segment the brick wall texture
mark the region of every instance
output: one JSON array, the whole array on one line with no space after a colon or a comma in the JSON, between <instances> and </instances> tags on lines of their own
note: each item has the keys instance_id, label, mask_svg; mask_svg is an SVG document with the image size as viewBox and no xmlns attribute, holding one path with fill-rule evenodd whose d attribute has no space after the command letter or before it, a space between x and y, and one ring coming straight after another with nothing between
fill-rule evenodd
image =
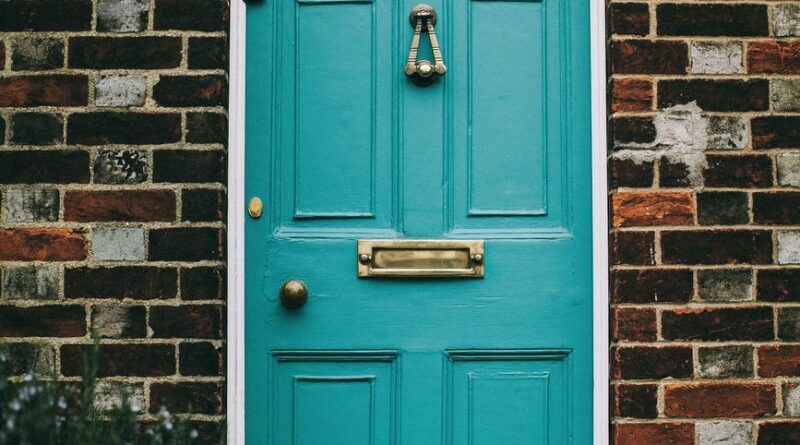
<instances>
[{"instance_id":1,"label":"brick wall texture","mask_svg":"<svg viewBox=\"0 0 800 445\"><path fill-rule=\"evenodd\" d=\"M202 431L214 431L224 419L224 329L226 118L228 4L223 0L0 0L0 343L9 344L17 372L54 372L67 380L79 374L81 353L92 343L91 331L98 333L104 345L101 370L105 396L127 389L149 417L163 404L177 412L191 411Z\"/></svg>"},{"instance_id":2,"label":"brick wall texture","mask_svg":"<svg viewBox=\"0 0 800 445\"><path fill-rule=\"evenodd\" d=\"M608 7L610 169L612 341L611 351L612 437L616 445L800 445L800 119L800 3L775 1L611 1Z\"/></svg>"}]
</instances>

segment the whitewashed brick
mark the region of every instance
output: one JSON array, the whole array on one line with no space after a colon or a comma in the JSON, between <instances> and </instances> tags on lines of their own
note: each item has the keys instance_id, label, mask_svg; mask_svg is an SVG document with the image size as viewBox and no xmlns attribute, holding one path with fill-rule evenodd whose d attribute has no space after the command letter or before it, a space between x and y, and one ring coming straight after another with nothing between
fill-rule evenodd
<instances>
[{"instance_id":1,"label":"whitewashed brick","mask_svg":"<svg viewBox=\"0 0 800 445\"><path fill-rule=\"evenodd\" d=\"M146 79L141 76L105 76L96 80L95 85L95 104L99 107L127 107L140 106L144 105L146 92Z\"/></svg>"},{"instance_id":2,"label":"whitewashed brick","mask_svg":"<svg viewBox=\"0 0 800 445\"><path fill-rule=\"evenodd\" d=\"M691 73L700 74L735 74L744 73L742 44L739 42L693 42L690 50L692 63L691 66Z\"/></svg>"},{"instance_id":3,"label":"whitewashed brick","mask_svg":"<svg viewBox=\"0 0 800 445\"><path fill-rule=\"evenodd\" d=\"M106 261L140 261L145 259L144 247L144 230L137 228L95 228L92 233L92 253L96 259Z\"/></svg>"},{"instance_id":4,"label":"whitewashed brick","mask_svg":"<svg viewBox=\"0 0 800 445\"><path fill-rule=\"evenodd\" d=\"M778 262L781 264L800 264L800 231L785 231L777 233L778 255Z\"/></svg>"}]
</instances>

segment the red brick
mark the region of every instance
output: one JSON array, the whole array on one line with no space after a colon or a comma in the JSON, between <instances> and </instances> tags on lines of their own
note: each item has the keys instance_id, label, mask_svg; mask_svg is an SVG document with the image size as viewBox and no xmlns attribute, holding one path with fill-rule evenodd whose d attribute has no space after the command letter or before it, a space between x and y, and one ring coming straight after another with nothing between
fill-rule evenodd
<instances>
[{"instance_id":1,"label":"red brick","mask_svg":"<svg viewBox=\"0 0 800 445\"><path fill-rule=\"evenodd\" d=\"M170 107L209 106L220 106L225 103L226 91L226 84L225 77L220 75L208 75L204 76L161 76L159 81L153 88L153 97L160 105Z\"/></svg>"},{"instance_id":2,"label":"red brick","mask_svg":"<svg viewBox=\"0 0 800 445\"><path fill-rule=\"evenodd\" d=\"M186 305L184 306L157 306L151 307L150 316L150 324L154 338L194 338L221 339L223 335L223 322L224 318L223 307L218 305Z\"/></svg>"},{"instance_id":3,"label":"red brick","mask_svg":"<svg viewBox=\"0 0 800 445\"><path fill-rule=\"evenodd\" d=\"M747 52L748 69L750 73L757 74L800 74L800 41L760 41L748 43Z\"/></svg>"},{"instance_id":4,"label":"red brick","mask_svg":"<svg viewBox=\"0 0 800 445\"><path fill-rule=\"evenodd\" d=\"M708 166L703 173L706 187L734 187L745 188L768 187L772 186L772 159L767 155L739 156L708 155L707 158Z\"/></svg>"},{"instance_id":5,"label":"red brick","mask_svg":"<svg viewBox=\"0 0 800 445\"><path fill-rule=\"evenodd\" d=\"M694 203L691 193L675 192L626 192L612 194L613 223L614 227L640 226L685 225L694 223Z\"/></svg>"},{"instance_id":6,"label":"red brick","mask_svg":"<svg viewBox=\"0 0 800 445\"><path fill-rule=\"evenodd\" d=\"M688 66L688 48L685 42L644 40L612 41L610 52L612 72L616 74L685 74Z\"/></svg>"},{"instance_id":7,"label":"red brick","mask_svg":"<svg viewBox=\"0 0 800 445\"><path fill-rule=\"evenodd\" d=\"M694 425L690 423L644 423L622 424L618 423L613 426L614 434L614 445L694 445Z\"/></svg>"},{"instance_id":8,"label":"red brick","mask_svg":"<svg viewBox=\"0 0 800 445\"><path fill-rule=\"evenodd\" d=\"M619 303L666 303L687 302L692 299L693 289L692 272L687 269L673 269L669 270L657 269L645 269L641 270L617 270L612 273L612 301Z\"/></svg>"},{"instance_id":9,"label":"red brick","mask_svg":"<svg viewBox=\"0 0 800 445\"><path fill-rule=\"evenodd\" d=\"M20 229L0 229L0 260L7 261L77 261L84 260L87 255L87 244L83 230L67 229L61 229L19 228Z\"/></svg>"},{"instance_id":10,"label":"red brick","mask_svg":"<svg viewBox=\"0 0 800 445\"><path fill-rule=\"evenodd\" d=\"M670 378L682 379L691 378L693 374L692 351L691 347L618 347L613 350L613 359L612 374L614 379L621 380L646 380Z\"/></svg>"},{"instance_id":11,"label":"red brick","mask_svg":"<svg viewBox=\"0 0 800 445\"><path fill-rule=\"evenodd\" d=\"M162 406L167 408L170 412L215 415L223 414L224 398L222 384L213 382L180 382L178 383L156 383L150 386L150 411L156 414Z\"/></svg>"},{"instance_id":12,"label":"red brick","mask_svg":"<svg viewBox=\"0 0 800 445\"><path fill-rule=\"evenodd\" d=\"M775 385L771 383L722 383L720 384L694 384L666 385L665 390L665 414L669 417L701 418L734 417L738 418L757 417L776 413L776 392Z\"/></svg>"},{"instance_id":13,"label":"red brick","mask_svg":"<svg viewBox=\"0 0 800 445\"><path fill-rule=\"evenodd\" d=\"M644 342L656 340L657 331L655 310L651 309L629 308L615 308L613 312L612 321L612 341L640 341Z\"/></svg>"},{"instance_id":14,"label":"red brick","mask_svg":"<svg viewBox=\"0 0 800 445\"><path fill-rule=\"evenodd\" d=\"M800 147L800 117L794 116L765 116L754 118L752 123L753 146L757 149L786 148L795 148Z\"/></svg>"},{"instance_id":15,"label":"red brick","mask_svg":"<svg viewBox=\"0 0 800 445\"><path fill-rule=\"evenodd\" d=\"M86 322L86 313L84 307L75 305L50 305L46 306L23 307L7 306L0 306L0 337L80 337L85 336L87 331Z\"/></svg>"},{"instance_id":16,"label":"red brick","mask_svg":"<svg viewBox=\"0 0 800 445\"><path fill-rule=\"evenodd\" d=\"M774 346L763 346L758 349L758 374L763 377L793 377L800 376L800 345L778 345Z\"/></svg>"},{"instance_id":17,"label":"red brick","mask_svg":"<svg viewBox=\"0 0 800 445\"><path fill-rule=\"evenodd\" d=\"M652 419L656 418L658 414L657 405L657 385L639 385L619 384L612 387L614 416L643 419Z\"/></svg>"},{"instance_id":18,"label":"red brick","mask_svg":"<svg viewBox=\"0 0 800 445\"><path fill-rule=\"evenodd\" d=\"M630 111L628 112L641 111L647 111L653 108L653 82L649 79L631 78L629 79L614 79L612 83L612 102L611 107L613 112Z\"/></svg>"},{"instance_id":19,"label":"red brick","mask_svg":"<svg viewBox=\"0 0 800 445\"><path fill-rule=\"evenodd\" d=\"M169 190L135 190L113 191L97 191L71 190L66 192L64 199L64 221L79 221L83 222L106 221L174 221L176 217L176 200L174 192Z\"/></svg>"},{"instance_id":20,"label":"red brick","mask_svg":"<svg viewBox=\"0 0 800 445\"><path fill-rule=\"evenodd\" d=\"M698 309L679 309L662 312L662 336L668 340L694 340L717 341L733 340L748 341L765 341L774 339L773 312L770 307L755 307L753 308L720 308Z\"/></svg>"},{"instance_id":21,"label":"red brick","mask_svg":"<svg viewBox=\"0 0 800 445\"><path fill-rule=\"evenodd\" d=\"M175 349L174 345L154 344L105 344L101 346L98 376L103 377L114 376L161 377L175 374ZM60 349L62 374L66 376L80 376L82 357L89 352L92 345L62 345Z\"/></svg>"},{"instance_id":22,"label":"red brick","mask_svg":"<svg viewBox=\"0 0 800 445\"><path fill-rule=\"evenodd\" d=\"M47 106L85 106L88 102L88 77L80 75L49 75L45 76L16 76L0 78L0 107L24 107Z\"/></svg>"},{"instance_id":23,"label":"red brick","mask_svg":"<svg viewBox=\"0 0 800 445\"><path fill-rule=\"evenodd\" d=\"M649 31L650 23L649 8L647 3L612 3L609 8L610 31L614 34L646 35Z\"/></svg>"}]
</instances>

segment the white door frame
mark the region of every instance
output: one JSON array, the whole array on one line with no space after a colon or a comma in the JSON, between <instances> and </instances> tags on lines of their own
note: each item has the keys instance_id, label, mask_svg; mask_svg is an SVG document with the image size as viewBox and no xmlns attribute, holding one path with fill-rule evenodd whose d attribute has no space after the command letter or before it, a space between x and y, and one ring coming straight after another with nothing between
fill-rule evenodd
<instances>
[{"instance_id":1,"label":"white door frame","mask_svg":"<svg viewBox=\"0 0 800 445\"><path fill-rule=\"evenodd\" d=\"M243 0L231 0L230 29L228 182L227 261L227 433L229 445L245 445L245 376L244 353L245 297L244 293L245 203L244 159L245 155L245 103L246 7ZM609 268L608 249L606 118L607 114L606 95L606 39L605 0L590 0L591 5L592 175L593 249L593 316L594 370L593 410L594 422L593 429L594 445L607 445L609 441L609 374L608 351L609 340L608 315L609 302L608 273Z\"/></svg>"}]
</instances>

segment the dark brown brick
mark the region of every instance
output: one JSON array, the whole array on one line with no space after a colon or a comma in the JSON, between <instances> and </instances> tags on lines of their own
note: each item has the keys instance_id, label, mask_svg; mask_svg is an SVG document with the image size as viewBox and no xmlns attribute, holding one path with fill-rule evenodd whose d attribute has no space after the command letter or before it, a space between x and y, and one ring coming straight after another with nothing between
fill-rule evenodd
<instances>
[{"instance_id":1,"label":"dark brown brick","mask_svg":"<svg viewBox=\"0 0 800 445\"><path fill-rule=\"evenodd\" d=\"M64 41L60 38L54 38L33 36L35 37L23 37L13 39L11 59L11 66L12 70L42 71L62 68L64 65Z\"/></svg>"},{"instance_id":2,"label":"dark brown brick","mask_svg":"<svg viewBox=\"0 0 800 445\"><path fill-rule=\"evenodd\" d=\"M758 348L758 372L759 376L772 378L777 377L795 377L800 376L800 345L776 345L772 346L762 346Z\"/></svg>"},{"instance_id":3,"label":"dark brown brick","mask_svg":"<svg viewBox=\"0 0 800 445\"><path fill-rule=\"evenodd\" d=\"M72 68L101 69L156 69L175 68L180 65L181 57L181 39L176 37L72 37L69 42L69 55L68 66Z\"/></svg>"},{"instance_id":4,"label":"dark brown brick","mask_svg":"<svg viewBox=\"0 0 800 445\"><path fill-rule=\"evenodd\" d=\"M612 41L610 53L612 72L616 74L685 74L688 66L688 48L685 42L645 40Z\"/></svg>"},{"instance_id":5,"label":"dark brown brick","mask_svg":"<svg viewBox=\"0 0 800 445\"><path fill-rule=\"evenodd\" d=\"M620 118L615 118L611 120L611 130L615 145L622 145L634 143L640 144L653 142L656 136L656 130L652 118L648 117L622 117Z\"/></svg>"},{"instance_id":6,"label":"dark brown brick","mask_svg":"<svg viewBox=\"0 0 800 445\"><path fill-rule=\"evenodd\" d=\"M700 79L684 80L663 80L658 82L658 107L663 109L676 105L689 103L695 101L700 108L706 111L760 111L767 110L769 106L769 82L765 80L710 80Z\"/></svg>"},{"instance_id":7,"label":"dark brown brick","mask_svg":"<svg viewBox=\"0 0 800 445\"><path fill-rule=\"evenodd\" d=\"M694 220L694 204L692 194L683 192L626 192L624 193L613 193L612 198L612 208L613 218L612 223L614 227L682 225L692 224Z\"/></svg>"},{"instance_id":8,"label":"dark brown brick","mask_svg":"<svg viewBox=\"0 0 800 445\"><path fill-rule=\"evenodd\" d=\"M610 160L611 170L610 175L613 188L622 187L651 187L654 180L654 166L653 162L642 162L638 163L632 160L614 159Z\"/></svg>"},{"instance_id":9,"label":"dark brown brick","mask_svg":"<svg viewBox=\"0 0 800 445\"><path fill-rule=\"evenodd\" d=\"M96 112L98 113L81 113L71 115L68 120L67 139L69 144L92 145L122 144L137 145L175 143L181 140L181 116L176 113L161 113L155 114L145 113Z\"/></svg>"},{"instance_id":10,"label":"dark brown brick","mask_svg":"<svg viewBox=\"0 0 800 445\"><path fill-rule=\"evenodd\" d=\"M11 343L6 345L7 351L9 358L7 371L10 376L21 376L31 372L41 375L49 375L54 371L55 357L55 351L53 347L49 345L26 343Z\"/></svg>"},{"instance_id":11,"label":"dark brown brick","mask_svg":"<svg viewBox=\"0 0 800 445\"><path fill-rule=\"evenodd\" d=\"M207 221L211 222L216 221L225 221L226 207L225 193L223 190L211 189L186 189L182 191L182 208L181 215L183 221L194 221L198 222Z\"/></svg>"},{"instance_id":12,"label":"dark brown brick","mask_svg":"<svg viewBox=\"0 0 800 445\"><path fill-rule=\"evenodd\" d=\"M614 308L612 315L612 341L639 341L644 342L656 340L657 333L656 318L656 314L654 309L629 308Z\"/></svg>"},{"instance_id":13,"label":"dark brown brick","mask_svg":"<svg viewBox=\"0 0 800 445\"><path fill-rule=\"evenodd\" d=\"M659 162L659 187L666 188L677 187L682 188L689 187L691 184L689 180L689 169L684 163L678 162L672 162L665 158L661 158Z\"/></svg>"},{"instance_id":14,"label":"dark brown brick","mask_svg":"<svg viewBox=\"0 0 800 445\"><path fill-rule=\"evenodd\" d=\"M224 397L222 384L214 382L181 382L177 383L153 383L150 388L150 412L157 413L163 405L169 412L215 415L223 414Z\"/></svg>"},{"instance_id":15,"label":"dark brown brick","mask_svg":"<svg viewBox=\"0 0 800 445\"><path fill-rule=\"evenodd\" d=\"M222 0L156 0L156 5L154 17L154 29L159 30L172 29L177 30L222 31L227 29L228 13L226 2Z\"/></svg>"},{"instance_id":16,"label":"dark brown brick","mask_svg":"<svg viewBox=\"0 0 800 445\"><path fill-rule=\"evenodd\" d=\"M658 35L683 36L768 36L768 26L767 5L750 5L696 4L659 4L656 10L656 15L658 23L657 30Z\"/></svg>"},{"instance_id":17,"label":"dark brown brick","mask_svg":"<svg viewBox=\"0 0 800 445\"><path fill-rule=\"evenodd\" d=\"M688 347L619 347L614 349L613 356L613 378L619 380L645 380L671 378L683 379L692 377L693 373L692 354L692 349Z\"/></svg>"},{"instance_id":18,"label":"dark brown brick","mask_svg":"<svg viewBox=\"0 0 800 445\"><path fill-rule=\"evenodd\" d=\"M4 42L0 41L0 70L4 69L5 67L5 46Z\"/></svg>"},{"instance_id":19,"label":"dark brown brick","mask_svg":"<svg viewBox=\"0 0 800 445\"><path fill-rule=\"evenodd\" d=\"M637 385L619 384L613 386L614 416L643 419L652 419L656 418L658 414L657 405L657 385Z\"/></svg>"},{"instance_id":20,"label":"dark brown brick","mask_svg":"<svg viewBox=\"0 0 800 445\"><path fill-rule=\"evenodd\" d=\"M181 182L199 183L216 182L221 183L225 181L225 151L212 151L206 150L202 151L192 150L158 150L153 153L154 170L153 177L154 182Z\"/></svg>"},{"instance_id":21,"label":"dark brown brick","mask_svg":"<svg viewBox=\"0 0 800 445\"><path fill-rule=\"evenodd\" d=\"M616 34L646 35L649 31L650 23L649 8L647 3L615 3L610 5L609 12L611 33Z\"/></svg>"},{"instance_id":22,"label":"dark brown brick","mask_svg":"<svg viewBox=\"0 0 800 445\"><path fill-rule=\"evenodd\" d=\"M161 76L159 81L153 88L153 99L162 106L173 107L210 106L219 106L224 105L226 96L226 82L224 76L218 75L206 75L202 76Z\"/></svg>"},{"instance_id":23,"label":"dark brown brick","mask_svg":"<svg viewBox=\"0 0 800 445\"><path fill-rule=\"evenodd\" d=\"M88 249L84 231L76 229L58 228L20 228L18 229L0 229L0 261L80 261L86 258Z\"/></svg>"},{"instance_id":24,"label":"dark brown brick","mask_svg":"<svg viewBox=\"0 0 800 445\"><path fill-rule=\"evenodd\" d=\"M643 111L647 111L653 109L653 84L651 80L646 78L627 78L625 79L613 79L611 89L611 110L615 112L630 111L628 112Z\"/></svg>"},{"instance_id":25,"label":"dark brown brick","mask_svg":"<svg viewBox=\"0 0 800 445\"><path fill-rule=\"evenodd\" d=\"M651 265L655 265L655 236L654 232L615 232L612 236L612 242L613 264Z\"/></svg>"},{"instance_id":26,"label":"dark brown brick","mask_svg":"<svg viewBox=\"0 0 800 445\"><path fill-rule=\"evenodd\" d=\"M88 222L99 221L142 221L146 222L161 221L174 221L176 217L176 198L174 192L170 190L110 190L100 191L78 190L68 190L64 197L64 221Z\"/></svg>"},{"instance_id":27,"label":"dark brown brick","mask_svg":"<svg viewBox=\"0 0 800 445\"><path fill-rule=\"evenodd\" d=\"M179 367L181 375L188 376L220 376L224 374L225 367L224 358L224 351L210 343L204 342L198 343L183 343L179 345L180 357Z\"/></svg>"},{"instance_id":28,"label":"dark brown brick","mask_svg":"<svg viewBox=\"0 0 800 445\"><path fill-rule=\"evenodd\" d=\"M228 42L226 38L218 37L193 37L189 39L188 56L188 67L191 69L228 69Z\"/></svg>"},{"instance_id":29,"label":"dark brown brick","mask_svg":"<svg viewBox=\"0 0 800 445\"><path fill-rule=\"evenodd\" d=\"M82 306L72 305L55 305L28 307L0 306L0 337L80 337L85 336L87 331L85 310Z\"/></svg>"},{"instance_id":30,"label":"dark brown brick","mask_svg":"<svg viewBox=\"0 0 800 445\"><path fill-rule=\"evenodd\" d=\"M643 270L617 270L612 273L612 300L617 303L668 303L687 302L691 299L693 291L692 286L692 272L688 270L661 270L645 269Z\"/></svg>"},{"instance_id":31,"label":"dark brown brick","mask_svg":"<svg viewBox=\"0 0 800 445\"><path fill-rule=\"evenodd\" d=\"M219 260L224 257L225 236L222 230L215 228L171 228L167 229L154 229L150 230L149 259L156 261L186 261Z\"/></svg>"},{"instance_id":32,"label":"dark brown brick","mask_svg":"<svg viewBox=\"0 0 800 445\"><path fill-rule=\"evenodd\" d=\"M781 192L777 193L757 193L753 194L753 213L755 222L761 224L788 225L793 225L800 224L800 192Z\"/></svg>"},{"instance_id":33,"label":"dark brown brick","mask_svg":"<svg viewBox=\"0 0 800 445\"><path fill-rule=\"evenodd\" d=\"M709 155L707 157L708 167L704 170L705 187L738 187L745 188L768 187L772 186L772 159L768 156L761 155L745 156L733 156Z\"/></svg>"},{"instance_id":34,"label":"dark brown brick","mask_svg":"<svg viewBox=\"0 0 800 445\"><path fill-rule=\"evenodd\" d=\"M772 263L772 237L770 231L757 231L735 230L728 231L716 230L662 232L661 238L662 252L662 261L666 264L768 264Z\"/></svg>"},{"instance_id":35,"label":"dark brown brick","mask_svg":"<svg viewBox=\"0 0 800 445\"><path fill-rule=\"evenodd\" d=\"M772 422L760 424L757 445L784 445L800 443L800 423L796 422Z\"/></svg>"},{"instance_id":36,"label":"dark brown brick","mask_svg":"<svg viewBox=\"0 0 800 445\"><path fill-rule=\"evenodd\" d=\"M757 300L761 301L782 302L795 302L800 301L800 269L779 269L777 270L759 270L757 273Z\"/></svg>"},{"instance_id":37,"label":"dark brown brick","mask_svg":"<svg viewBox=\"0 0 800 445\"><path fill-rule=\"evenodd\" d=\"M181 291L181 298L185 300L212 300L217 299L224 300L226 296L226 269L221 267L195 267L181 269L181 277L180 281Z\"/></svg>"},{"instance_id":38,"label":"dark brown brick","mask_svg":"<svg viewBox=\"0 0 800 445\"><path fill-rule=\"evenodd\" d=\"M187 129L186 140L191 143L210 144L227 144L227 132L228 122L226 116L221 113L207 113L187 113Z\"/></svg>"},{"instance_id":39,"label":"dark brown brick","mask_svg":"<svg viewBox=\"0 0 800 445\"><path fill-rule=\"evenodd\" d=\"M174 345L150 344L106 344L101 346L98 377L119 376L150 377L161 377L175 374L175 349ZM66 376L80 376L82 358L90 351L91 345L62 345L60 349L61 359L61 373Z\"/></svg>"},{"instance_id":40,"label":"dark brown brick","mask_svg":"<svg viewBox=\"0 0 800 445\"><path fill-rule=\"evenodd\" d=\"M27 107L50 106L86 106L88 101L88 78L83 75L52 75L40 76L20 75L0 78L0 107Z\"/></svg>"},{"instance_id":41,"label":"dark brown brick","mask_svg":"<svg viewBox=\"0 0 800 445\"><path fill-rule=\"evenodd\" d=\"M11 116L11 136L10 141L12 144L25 145L54 145L63 142L63 119L61 115L48 113L16 113Z\"/></svg>"},{"instance_id":42,"label":"dark brown brick","mask_svg":"<svg viewBox=\"0 0 800 445\"><path fill-rule=\"evenodd\" d=\"M151 307L149 320L154 338L190 338L221 339L223 335L223 306L215 305L185 305L183 306L155 306Z\"/></svg>"},{"instance_id":43,"label":"dark brown brick","mask_svg":"<svg viewBox=\"0 0 800 445\"><path fill-rule=\"evenodd\" d=\"M694 424L690 423L618 423L613 426L613 445L693 445L694 441L695 429Z\"/></svg>"},{"instance_id":44,"label":"dark brown brick","mask_svg":"<svg viewBox=\"0 0 800 445\"><path fill-rule=\"evenodd\" d=\"M91 29L92 9L92 0L10 0L0 2L0 31L7 32L30 31L86 31Z\"/></svg>"},{"instance_id":45,"label":"dark brown brick","mask_svg":"<svg viewBox=\"0 0 800 445\"><path fill-rule=\"evenodd\" d=\"M792 116L765 116L752 119L752 126L753 146L757 149L786 148L795 148L800 147L800 117Z\"/></svg>"},{"instance_id":46,"label":"dark brown brick","mask_svg":"<svg viewBox=\"0 0 800 445\"><path fill-rule=\"evenodd\" d=\"M765 341L774 339L773 322L773 310L768 307L756 307L752 308L723 308L701 309L680 309L662 312L662 336L668 340L688 340L721 341L733 340L748 341Z\"/></svg>"},{"instance_id":47,"label":"dark brown brick","mask_svg":"<svg viewBox=\"0 0 800 445\"><path fill-rule=\"evenodd\" d=\"M667 385L665 389L665 413L668 417L701 418L732 417L740 418L757 417L776 413L776 400L775 385L771 383L716 383L714 384L683 384Z\"/></svg>"},{"instance_id":48,"label":"dark brown brick","mask_svg":"<svg viewBox=\"0 0 800 445\"><path fill-rule=\"evenodd\" d=\"M746 224L749 222L749 207L747 194L743 192L706 192L697 194L698 216L698 220L700 224L709 225Z\"/></svg>"},{"instance_id":49,"label":"dark brown brick","mask_svg":"<svg viewBox=\"0 0 800 445\"><path fill-rule=\"evenodd\" d=\"M122 299L127 298L141 300L172 298L176 297L178 276L176 268L142 267L127 266L123 267L106 267L96 268L82 267L65 269L64 284L65 298L105 298Z\"/></svg>"},{"instance_id":50,"label":"dark brown brick","mask_svg":"<svg viewBox=\"0 0 800 445\"><path fill-rule=\"evenodd\" d=\"M755 74L800 74L800 41L761 41L757 42L749 42L747 46L747 50L748 72Z\"/></svg>"},{"instance_id":51,"label":"dark brown brick","mask_svg":"<svg viewBox=\"0 0 800 445\"><path fill-rule=\"evenodd\" d=\"M89 183L89 166L90 158L88 152L81 150L37 150L35 151L0 151L0 183L7 184L25 184L48 183L58 184Z\"/></svg>"},{"instance_id":52,"label":"dark brown brick","mask_svg":"<svg viewBox=\"0 0 800 445\"><path fill-rule=\"evenodd\" d=\"M102 338L145 338L147 335L147 328L146 323L147 315L145 306L133 306L125 304L105 304L101 305L94 305L91 309L91 322L93 333Z\"/></svg>"}]
</instances>

